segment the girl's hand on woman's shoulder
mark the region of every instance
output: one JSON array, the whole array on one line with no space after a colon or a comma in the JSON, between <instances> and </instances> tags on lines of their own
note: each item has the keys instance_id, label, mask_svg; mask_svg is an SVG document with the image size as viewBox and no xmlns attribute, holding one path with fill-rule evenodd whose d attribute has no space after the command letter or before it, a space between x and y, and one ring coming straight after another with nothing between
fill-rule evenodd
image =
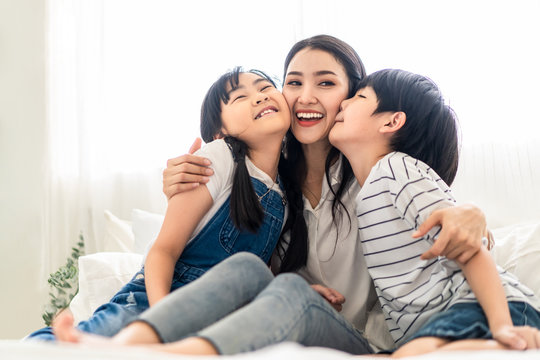
<instances>
[{"instance_id":1,"label":"girl's hand on woman's shoulder","mask_svg":"<svg viewBox=\"0 0 540 360\"><path fill-rule=\"evenodd\" d=\"M326 287L319 284L315 284L310 286L331 304L334 309L338 311L338 312L342 310L342 305L345 301L345 297L341 293L334 289Z\"/></svg>"},{"instance_id":2,"label":"girl's hand on woman's shoulder","mask_svg":"<svg viewBox=\"0 0 540 360\"><path fill-rule=\"evenodd\" d=\"M472 257L482 246L482 239L488 235L484 213L476 206L469 204L441 209L434 211L418 229L413 236L420 237L424 235L434 226L441 225L441 230L433 246L426 252L422 255L422 259L428 259L440 256L444 256L459 263L464 264L468 262Z\"/></svg>"},{"instance_id":3,"label":"girl's hand on woman's shoulder","mask_svg":"<svg viewBox=\"0 0 540 360\"><path fill-rule=\"evenodd\" d=\"M206 158L193 155L193 153L201 148L202 139L197 138L189 150L189 153L175 158L167 160L167 167L163 172L163 191L169 201L175 195L192 189L201 184L207 183L209 179L208 176L213 175L213 170L208 166L212 163Z\"/></svg>"}]
</instances>

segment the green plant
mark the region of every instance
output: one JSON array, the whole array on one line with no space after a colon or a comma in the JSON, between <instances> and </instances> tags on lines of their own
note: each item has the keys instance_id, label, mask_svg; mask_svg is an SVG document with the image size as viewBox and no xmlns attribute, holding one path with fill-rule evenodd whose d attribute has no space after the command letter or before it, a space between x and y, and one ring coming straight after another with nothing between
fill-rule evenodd
<instances>
[{"instance_id":1,"label":"green plant","mask_svg":"<svg viewBox=\"0 0 540 360\"><path fill-rule=\"evenodd\" d=\"M81 232L79 236L79 240L74 248L73 246L71 256L67 259L66 264L62 266L55 272L51 274L48 279L48 283L51 290L49 292L49 302L45 307L42 317L46 325L50 326L54 318L58 312L68 307L71 301L78 291L78 258L84 254L84 238Z\"/></svg>"}]
</instances>

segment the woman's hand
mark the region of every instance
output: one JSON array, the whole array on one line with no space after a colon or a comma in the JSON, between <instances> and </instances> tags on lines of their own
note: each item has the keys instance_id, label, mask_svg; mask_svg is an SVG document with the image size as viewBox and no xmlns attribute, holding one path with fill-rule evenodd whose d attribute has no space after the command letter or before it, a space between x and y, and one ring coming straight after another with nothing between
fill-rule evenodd
<instances>
[{"instance_id":1,"label":"woman's hand","mask_svg":"<svg viewBox=\"0 0 540 360\"><path fill-rule=\"evenodd\" d=\"M433 246L420 257L423 259L428 259L443 255L449 259L465 264L482 246L482 238L488 236L485 217L482 211L477 207L473 205L462 205L438 210L434 211L418 229L413 235L413 237L420 237L426 234L434 225L441 225L441 230Z\"/></svg>"},{"instance_id":2,"label":"woman's hand","mask_svg":"<svg viewBox=\"0 0 540 360\"><path fill-rule=\"evenodd\" d=\"M323 286L324 285L315 284L310 286L331 304L338 312L342 310L342 305L345 301L345 297L340 293L337 290Z\"/></svg>"},{"instance_id":3,"label":"woman's hand","mask_svg":"<svg viewBox=\"0 0 540 360\"><path fill-rule=\"evenodd\" d=\"M493 332L493 338L503 345L515 350L536 349L540 349L540 332L538 329L528 326L505 326Z\"/></svg>"},{"instance_id":4,"label":"woman's hand","mask_svg":"<svg viewBox=\"0 0 540 360\"><path fill-rule=\"evenodd\" d=\"M196 151L201 148L202 139L197 138L189 150L189 153L169 160L167 162L167 167L163 172L163 191L169 201L175 195L194 188L201 184L207 183L209 179L208 176L213 175L213 170L208 167L211 163L207 158L191 155Z\"/></svg>"}]
</instances>

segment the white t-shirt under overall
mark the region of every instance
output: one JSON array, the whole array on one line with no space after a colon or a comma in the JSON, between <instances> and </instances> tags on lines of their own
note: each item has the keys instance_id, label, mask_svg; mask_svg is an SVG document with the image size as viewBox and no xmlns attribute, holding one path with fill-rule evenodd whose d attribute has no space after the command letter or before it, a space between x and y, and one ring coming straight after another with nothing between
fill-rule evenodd
<instances>
[{"instance_id":1,"label":"white t-shirt under overall","mask_svg":"<svg viewBox=\"0 0 540 360\"><path fill-rule=\"evenodd\" d=\"M420 224L436 209L454 206L455 202L448 187L437 174L424 163L403 153L394 152L387 155L373 167L358 196L357 203L357 213L360 236L367 265L375 286L391 334L398 346L409 336L415 333L432 315L440 312L457 303L476 301L475 296L467 283L459 266L454 262L441 257L429 260L421 260L420 255L431 247L441 227L435 228L422 238L413 239L411 235ZM525 301L540 310L540 300L534 296L533 292L524 286L512 275L498 268L508 301Z\"/></svg>"},{"instance_id":2,"label":"white t-shirt under overall","mask_svg":"<svg viewBox=\"0 0 540 360\"><path fill-rule=\"evenodd\" d=\"M230 148L223 139L217 139L207 144L195 153L195 155L204 157L208 159L213 163L210 166L214 172L206 185L213 200L213 204L209 210L200 221L189 240L190 241L196 236L213 217L225 202L230 195L232 187L234 171L236 167ZM279 185L272 180L266 173L256 167L247 156L246 158L246 165L250 176L262 182L270 189L277 192L280 196L285 197ZM287 211L287 207L285 207L285 213L284 222L285 222Z\"/></svg>"}]
</instances>

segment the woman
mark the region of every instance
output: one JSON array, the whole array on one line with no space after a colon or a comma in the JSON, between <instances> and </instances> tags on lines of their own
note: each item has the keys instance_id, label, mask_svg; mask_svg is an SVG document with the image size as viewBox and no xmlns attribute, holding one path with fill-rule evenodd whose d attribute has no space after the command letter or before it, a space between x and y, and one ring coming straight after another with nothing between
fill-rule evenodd
<instances>
[{"instance_id":1,"label":"woman","mask_svg":"<svg viewBox=\"0 0 540 360\"><path fill-rule=\"evenodd\" d=\"M359 190L347 160L329 143L328 136L342 101L353 95L356 84L365 74L363 64L353 48L340 40L325 34L303 40L294 45L286 58L283 93L291 110L291 125L279 170L285 186L289 208L289 216L284 229L284 235L272 262L277 273L298 270L300 275L284 274L274 278L264 263L243 255L233 256L189 286L169 296L121 332L114 340L120 343L152 343L180 341L167 345L162 349L183 353L214 354L231 354L252 350L283 341L295 341L307 346L325 346L357 354L373 352L363 335L367 325L366 337L375 345L386 348L392 346L366 267L357 231L354 200ZM473 207L461 207L434 214L419 231L424 232L437 223L444 225L438 242L427 256L444 255L464 261L478 250L485 231L485 221L481 212ZM169 161L164 177L164 191L170 197L180 190L193 188L192 182L204 182L201 175L209 169L197 165L205 161L190 154ZM69 323L60 319L57 328L59 337L69 341L79 336L69 331ZM215 314L200 324L193 312L206 314L209 308ZM227 278L227 285L211 288L215 277ZM225 298L233 298L233 302L223 305ZM185 329L177 330L178 324L187 325ZM255 281L252 274L260 274ZM373 317L367 316L373 308ZM184 338L194 332L196 336Z\"/></svg>"}]
</instances>

